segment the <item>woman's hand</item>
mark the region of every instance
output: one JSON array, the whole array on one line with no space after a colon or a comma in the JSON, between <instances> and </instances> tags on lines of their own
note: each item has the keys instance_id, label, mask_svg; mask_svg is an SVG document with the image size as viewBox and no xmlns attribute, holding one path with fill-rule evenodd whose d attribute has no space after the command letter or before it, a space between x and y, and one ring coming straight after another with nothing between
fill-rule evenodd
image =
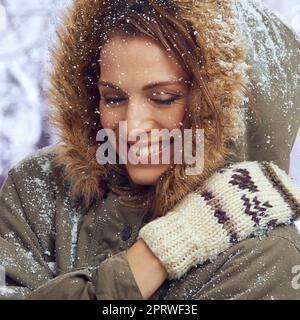
<instances>
[{"instance_id":1,"label":"woman's hand","mask_svg":"<svg viewBox=\"0 0 300 320\"><path fill-rule=\"evenodd\" d=\"M139 288L144 299L145 300L149 299L153 294L161 285L167 277L167 273L165 268L158 259L151 251L143 240L140 239L126 251L127 258L135 279Z\"/></svg>"}]
</instances>

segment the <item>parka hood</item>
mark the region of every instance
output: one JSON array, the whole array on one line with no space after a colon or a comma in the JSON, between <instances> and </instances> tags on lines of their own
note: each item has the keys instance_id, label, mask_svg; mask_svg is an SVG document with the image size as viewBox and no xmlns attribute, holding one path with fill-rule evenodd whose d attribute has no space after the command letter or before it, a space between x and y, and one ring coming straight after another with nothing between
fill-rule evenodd
<instances>
[{"instance_id":1,"label":"parka hood","mask_svg":"<svg viewBox=\"0 0 300 320\"><path fill-rule=\"evenodd\" d=\"M96 151L99 145L95 143L97 131L101 129L98 107L98 94L96 86L84 71L87 65L96 59L89 50L95 38L95 28L101 31L103 18L107 11L107 4L112 1L89 0L75 0L67 12L58 31L58 42L53 51L53 70L51 74L51 86L49 92L50 101L53 107L52 122L58 131L60 141L56 163L64 167L65 178L70 182L70 197L82 196L88 204L94 196L103 197L105 193L105 181L109 176L107 170L96 161ZM219 109L222 130L221 135L222 143L237 144L245 132L244 117L244 107L247 100L237 81L246 86L249 81L247 75L248 67L246 63L247 51L244 39L239 31L236 13L231 1L177 0L173 2L178 6L181 17L190 22L197 33L196 40L204 44L204 58L206 62L208 78L208 85L215 103ZM226 149L217 149L214 144L206 141L205 148L208 153L203 176L207 176L226 161ZM95 71L98 66L94 65ZM205 123L203 127L205 133Z\"/></svg>"},{"instance_id":2,"label":"parka hood","mask_svg":"<svg viewBox=\"0 0 300 320\"><path fill-rule=\"evenodd\" d=\"M96 162L96 151L98 146L94 143L97 131L101 128L98 108L96 88L85 79L86 75L81 72L91 60L89 54L89 43L93 41L93 30L96 21L99 26L103 15L107 10L107 1L77 0L68 10L58 31L58 45L53 49L54 67L51 77L50 99L55 110L52 115L54 125L58 130L61 142L56 160L57 164L64 166L65 177L71 184L71 196L83 196L88 202L94 195L103 196L103 188L99 187L103 181L103 177L108 174L103 167ZM219 108L222 125L222 142L237 140L244 132L243 116L241 107L243 100L243 94L236 84L230 81L239 81L246 84L246 73L247 67L245 63L246 55L245 45L238 31L235 14L230 1L191 1L179 0L174 2L178 7L182 18L190 22L201 38L205 46L205 57L209 81L208 85L215 103ZM210 151L209 163L205 163L206 174L213 171L222 164L226 155L224 150L217 150L213 144L204 146ZM229 81L224 79L224 75L228 77Z\"/></svg>"}]
</instances>

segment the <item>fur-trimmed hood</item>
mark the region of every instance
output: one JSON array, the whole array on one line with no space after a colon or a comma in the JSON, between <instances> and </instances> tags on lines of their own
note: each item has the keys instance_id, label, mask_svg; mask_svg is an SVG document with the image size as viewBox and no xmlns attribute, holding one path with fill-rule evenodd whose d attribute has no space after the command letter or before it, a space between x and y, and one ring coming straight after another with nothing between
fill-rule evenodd
<instances>
[{"instance_id":1,"label":"fur-trimmed hood","mask_svg":"<svg viewBox=\"0 0 300 320\"><path fill-rule=\"evenodd\" d=\"M92 36L95 20L100 24L107 10L106 5L110 1L75 0L65 16L62 26L58 31L59 43L53 51L54 70L51 76L52 84L50 91L50 98L54 109L52 119L62 141L56 162L64 167L65 176L71 186L71 196L82 195L87 202L96 194L101 197L103 190L99 185L107 173L104 168L97 163L95 154L97 147L93 142L97 132L101 127L97 111L98 105L91 83L87 88L88 82L84 79L86 75L81 72L91 60L88 53L89 43L93 40ZM209 86L215 105L219 108L222 132L222 142L236 140L238 136L242 135L244 130L242 114L240 107L243 100L242 90L230 80L246 83L245 68L246 51L245 46L239 34L233 9L230 1L179 1L174 2L180 10L182 18L189 21L198 33L196 38L204 43L205 49L205 58L209 80ZM209 154L209 162L206 160L203 176L207 176L223 163L226 156L226 149L217 150L213 142L205 144L205 147ZM224 75L230 79L224 81Z\"/></svg>"},{"instance_id":2,"label":"fur-trimmed hood","mask_svg":"<svg viewBox=\"0 0 300 320\"><path fill-rule=\"evenodd\" d=\"M53 70L51 74L51 84L49 95L53 109L51 119L58 132L61 141L55 161L59 165L63 166L65 177L70 183L70 195L73 197L82 196L87 204L95 196L102 198L105 193L106 180L110 178L108 170L96 162L96 152L98 145L94 143L97 131L101 128L98 109L98 96L95 84L85 72L87 65L96 61L89 49L95 40L95 30L101 30L103 17L108 14L108 4L113 1L91 0L75 0L64 17L62 25L58 30L58 43L53 50ZM248 85L246 58L247 54L246 44L239 32L236 14L231 1L174 0L174 4L179 8L180 16L191 24L196 32L195 39L205 47L204 55L208 80L208 87L219 113L221 124L221 145L236 145L245 132L244 113L242 106L247 99L241 86L237 86L237 81L244 86ZM205 141L205 148L207 155L204 166L203 179L224 164L232 149L228 148L216 148L214 142ZM170 203L170 207L183 197L185 192L181 191ZM163 3L157 0L149 2ZM204 123L204 133L206 128ZM167 3L172 1L163 1Z\"/></svg>"}]
</instances>

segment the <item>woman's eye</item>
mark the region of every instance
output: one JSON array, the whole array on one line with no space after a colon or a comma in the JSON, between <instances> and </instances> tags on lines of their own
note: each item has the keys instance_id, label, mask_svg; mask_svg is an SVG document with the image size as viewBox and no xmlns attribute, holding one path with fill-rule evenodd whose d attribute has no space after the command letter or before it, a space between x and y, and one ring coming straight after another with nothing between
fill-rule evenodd
<instances>
[{"instance_id":1,"label":"woman's eye","mask_svg":"<svg viewBox=\"0 0 300 320\"><path fill-rule=\"evenodd\" d=\"M153 99L149 98L149 100L154 102L156 104L165 105L169 105L173 104L177 99L178 101L178 97L177 96L169 99ZM119 104L124 100L127 100L124 98L119 98L109 97L105 97L104 102L106 105L110 105ZM101 97L100 100L102 99Z\"/></svg>"},{"instance_id":2,"label":"woman's eye","mask_svg":"<svg viewBox=\"0 0 300 320\"><path fill-rule=\"evenodd\" d=\"M109 105L118 104L123 100L125 99L121 98L105 98L104 100L106 105Z\"/></svg>"},{"instance_id":3,"label":"woman's eye","mask_svg":"<svg viewBox=\"0 0 300 320\"><path fill-rule=\"evenodd\" d=\"M178 98L176 96L175 98L167 99L168 100L153 99L151 100L158 104L167 105L169 105L175 102Z\"/></svg>"}]
</instances>

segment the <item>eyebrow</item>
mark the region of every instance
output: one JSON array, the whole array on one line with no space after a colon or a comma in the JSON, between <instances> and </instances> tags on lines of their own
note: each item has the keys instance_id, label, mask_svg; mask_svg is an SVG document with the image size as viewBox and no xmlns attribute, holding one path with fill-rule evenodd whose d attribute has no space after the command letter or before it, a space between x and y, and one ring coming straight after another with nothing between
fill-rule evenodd
<instances>
[{"instance_id":1,"label":"eyebrow","mask_svg":"<svg viewBox=\"0 0 300 320\"><path fill-rule=\"evenodd\" d=\"M149 84L146 85L141 89L146 90L151 89L160 86L174 84L184 84L182 83L188 84L191 82L187 80L176 80L174 81L168 81L156 82ZM103 86L112 88L118 90L123 91L120 87L110 82L102 80L99 80L97 83L98 86Z\"/></svg>"}]
</instances>

